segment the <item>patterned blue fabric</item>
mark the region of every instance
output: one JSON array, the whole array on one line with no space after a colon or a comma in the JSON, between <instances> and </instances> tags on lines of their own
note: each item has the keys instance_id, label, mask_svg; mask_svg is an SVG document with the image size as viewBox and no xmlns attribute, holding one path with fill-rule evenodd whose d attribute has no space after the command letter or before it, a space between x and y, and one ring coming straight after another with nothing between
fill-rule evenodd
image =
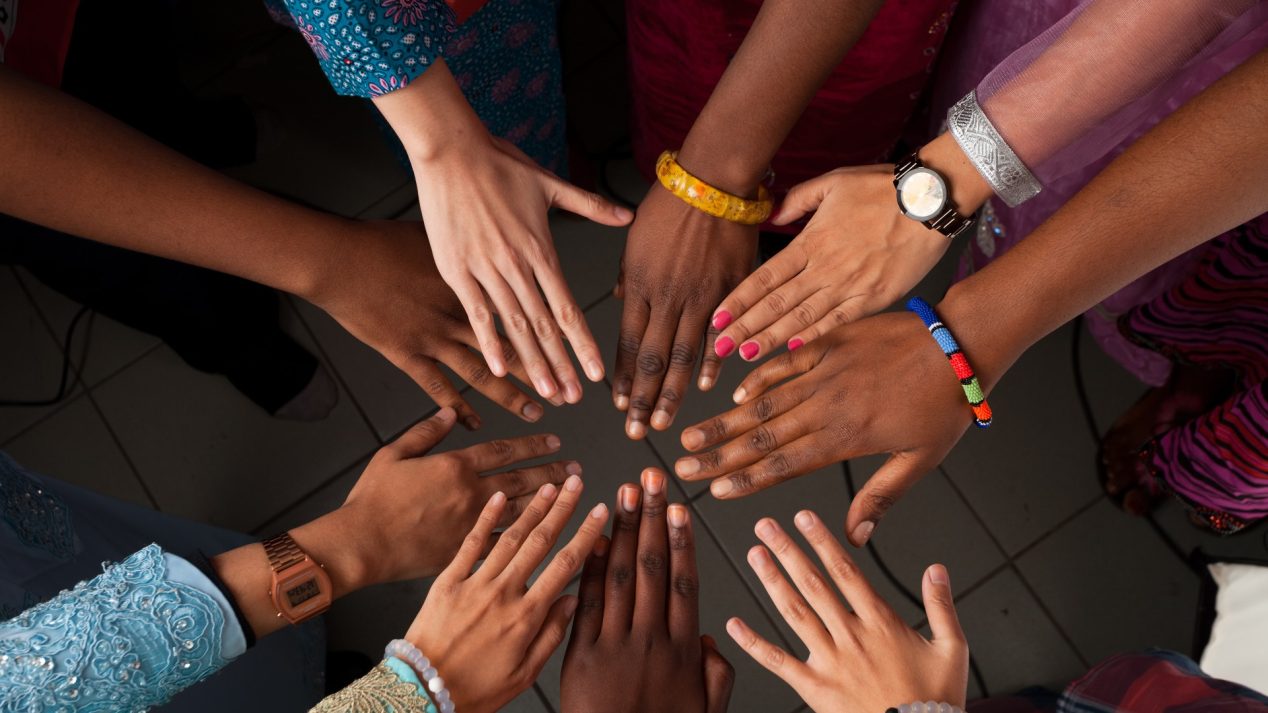
<instances>
[{"instance_id":1,"label":"patterned blue fabric","mask_svg":"<svg viewBox=\"0 0 1268 713\"><path fill-rule=\"evenodd\" d=\"M228 662L222 654L222 634L226 623L220 604L205 592L169 579L164 554L157 545L150 545L115 565L107 566L102 574L0 625L0 711L5 713L23 711L97 711L142 710L162 704L183 689L211 675Z\"/></svg>"},{"instance_id":2,"label":"patterned blue fabric","mask_svg":"<svg viewBox=\"0 0 1268 713\"><path fill-rule=\"evenodd\" d=\"M44 553L56 561L63 561L71 558L75 553L75 533L69 509L59 496L42 488L39 483L27 476L8 455L0 451L0 520L9 526L21 544Z\"/></svg>"}]
</instances>

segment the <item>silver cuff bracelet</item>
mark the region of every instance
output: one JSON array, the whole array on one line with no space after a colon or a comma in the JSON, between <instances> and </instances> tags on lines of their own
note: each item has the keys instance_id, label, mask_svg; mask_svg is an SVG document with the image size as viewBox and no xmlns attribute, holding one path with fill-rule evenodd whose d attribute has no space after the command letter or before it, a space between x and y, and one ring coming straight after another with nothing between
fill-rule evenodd
<instances>
[{"instance_id":1,"label":"silver cuff bracelet","mask_svg":"<svg viewBox=\"0 0 1268 713\"><path fill-rule=\"evenodd\" d=\"M972 91L948 110L947 123L950 131L958 144L983 177L989 182L998 196L1010 207L1015 207L1038 194L1041 189L1040 183L1000 135L978 104L975 91Z\"/></svg>"}]
</instances>

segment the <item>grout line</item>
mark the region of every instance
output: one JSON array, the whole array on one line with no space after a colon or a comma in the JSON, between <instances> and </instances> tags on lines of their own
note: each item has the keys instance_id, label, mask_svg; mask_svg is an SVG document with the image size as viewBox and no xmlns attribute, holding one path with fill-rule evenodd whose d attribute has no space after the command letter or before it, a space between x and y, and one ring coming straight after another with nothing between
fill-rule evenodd
<instances>
[{"instance_id":1,"label":"grout line","mask_svg":"<svg viewBox=\"0 0 1268 713\"><path fill-rule=\"evenodd\" d=\"M362 455L336 470L333 474L315 484L296 499L280 509L256 526L244 531L249 534L260 535L273 523L344 476L355 466L368 456ZM368 455L373 455L377 447Z\"/></svg>"},{"instance_id":2,"label":"grout line","mask_svg":"<svg viewBox=\"0 0 1268 713\"><path fill-rule=\"evenodd\" d=\"M122 440L93 395L93 391L89 388L84 395L102 422L108 433L131 470L134 477L149 501L154 510L162 512L162 509L156 496L143 477L139 468L125 446Z\"/></svg>"},{"instance_id":3,"label":"grout line","mask_svg":"<svg viewBox=\"0 0 1268 713\"><path fill-rule=\"evenodd\" d=\"M1009 566L1045 616L1053 624L1061 638L1068 646L1085 669L1090 669L1092 662L1083 653L1040 596L1038 592L1031 584L1014 561L1010 561Z\"/></svg>"},{"instance_id":4,"label":"grout line","mask_svg":"<svg viewBox=\"0 0 1268 713\"><path fill-rule=\"evenodd\" d=\"M535 680L532 686L532 689L536 694L543 707L550 713L557 713L555 708L547 696L541 688L539 683Z\"/></svg>"},{"instance_id":5,"label":"grout line","mask_svg":"<svg viewBox=\"0 0 1268 713\"><path fill-rule=\"evenodd\" d=\"M1095 506L1103 499L1103 495L1099 494L1088 502L1078 508L1069 515L1060 521L1049 530L1011 556L1010 559L1017 560L1021 558L1036 548L1048 539L1064 526Z\"/></svg>"}]
</instances>

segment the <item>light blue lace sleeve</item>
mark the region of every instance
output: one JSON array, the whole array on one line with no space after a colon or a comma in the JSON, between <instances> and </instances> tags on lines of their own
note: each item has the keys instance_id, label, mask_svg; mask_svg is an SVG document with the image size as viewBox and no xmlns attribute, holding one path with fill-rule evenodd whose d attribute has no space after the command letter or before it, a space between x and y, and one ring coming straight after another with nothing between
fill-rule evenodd
<instances>
[{"instance_id":1,"label":"light blue lace sleeve","mask_svg":"<svg viewBox=\"0 0 1268 713\"><path fill-rule=\"evenodd\" d=\"M136 711L162 704L182 690L211 675L228 662L222 643L226 622L221 603L204 591L168 577L167 561L158 545L149 545L116 565L106 566L101 575L0 624L0 712L53 711Z\"/></svg>"}]
</instances>

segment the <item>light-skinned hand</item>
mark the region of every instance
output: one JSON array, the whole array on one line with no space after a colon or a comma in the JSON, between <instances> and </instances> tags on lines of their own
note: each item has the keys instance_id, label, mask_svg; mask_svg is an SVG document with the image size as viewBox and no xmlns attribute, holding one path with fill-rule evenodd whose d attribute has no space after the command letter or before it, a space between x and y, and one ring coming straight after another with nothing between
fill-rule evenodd
<instances>
[{"instance_id":1,"label":"light-skinned hand","mask_svg":"<svg viewBox=\"0 0 1268 713\"><path fill-rule=\"evenodd\" d=\"M966 699L969 650L955 610L947 569L938 564L927 568L922 581L922 592L932 637L929 641L904 623L891 607L875 592L840 543L814 513L802 510L795 518L797 528L812 547L822 567L818 566L773 519L764 518L754 528L763 544L749 550L748 561L783 618L810 651L804 662L760 636L738 617L727 621L728 634L755 660L792 687L811 709L819 713L874 713L917 701L945 702L963 708Z\"/></svg>"}]
</instances>

